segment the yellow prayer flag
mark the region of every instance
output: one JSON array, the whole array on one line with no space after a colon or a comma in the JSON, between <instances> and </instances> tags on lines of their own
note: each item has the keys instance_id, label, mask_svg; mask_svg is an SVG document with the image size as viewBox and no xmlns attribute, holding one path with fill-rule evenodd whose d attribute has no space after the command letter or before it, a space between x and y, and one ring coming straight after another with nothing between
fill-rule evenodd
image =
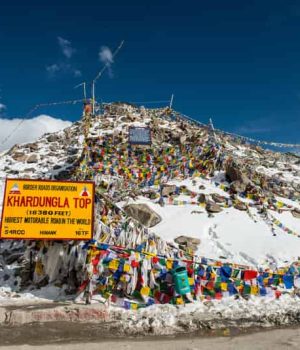
<instances>
[{"instance_id":1,"label":"yellow prayer flag","mask_svg":"<svg viewBox=\"0 0 300 350\"><path fill-rule=\"evenodd\" d=\"M253 285L252 284L250 294L253 295L257 295L258 293L258 287Z\"/></svg>"},{"instance_id":2,"label":"yellow prayer flag","mask_svg":"<svg viewBox=\"0 0 300 350\"><path fill-rule=\"evenodd\" d=\"M178 297L177 299L176 297L176 304L179 305L183 305L184 303L183 298L182 297Z\"/></svg>"},{"instance_id":3,"label":"yellow prayer flag","mask_svg":"<svg viewBox=\"0 0 300 350\"><path fill-rule=\"evenodd\" d=\"M119 261L115 259L113 261L112 259L109 263L109 269L116 270L117 270L119 265Z\"/></svg>"},{"instance_id":4,"label":"yellow prayer flag","mask_svg":"<svg viewBox=\"0 0 300 350\"><path fill-rule=\"evenodd\" d=\"M194 278L192 277L188 277L189 285L192 286L194 285Z\"/></svg>"},{"instance_id":5,"label":"yellow prayer flag","mask_svg":"<svg viewBox=\"0 0 300 350\"><path fill-rule=\"evenodd\" d=\"M40 276L43 275L43 263L42 265L41 261L37 261L36 264L35 269L35 273Z\"/></svg>"},{"instance_id":6,"label":"yellow prayer flag","mask_svg":"<svg viewBox=\"0 0 300 350\"><path fill-rule=\"evenodd\" d=\"M227 283L225 282L221 282L221 290L223 291L227 291Z\"/></svg>"},{"instance_id":7,"label":"yellow prayer flag","mask_svg":"<svg viewBox=\"0 0 300 350\"><path fill-rule=\"evenodd\" d=\"M172 260L167 259L169 260L166 261L166 267L168 270L172 269L173 264Z\"/></svg>"},{"instance_id":8,"label":"yellow prayer flag","mask_svg":"<svg viewBox=\"0 0 300 350\"><path fill-rule=\"evenodd\" d=\"M150 292L150 288L147 286L145 286L141 288L140 293L142 296L149 296Z\"/></svg>"},{"instance_id":9,"label":"yellow prayer flag","mask_svg":"<svg viewBox=\"0 0 300 350\"><path fill-rule=\"evenodd\" d=\"M123 271L126 272L130 272L131 266L128 264L124 264Z\"/></svg>"}]
</instances>

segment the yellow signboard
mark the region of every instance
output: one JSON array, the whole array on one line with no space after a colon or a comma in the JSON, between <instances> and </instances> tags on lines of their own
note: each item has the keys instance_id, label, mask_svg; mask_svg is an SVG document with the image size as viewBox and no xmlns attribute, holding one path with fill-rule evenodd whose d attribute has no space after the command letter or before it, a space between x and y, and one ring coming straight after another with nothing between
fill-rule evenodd
<instances>
[{"instance_id":1,"label":"yellow signboard","mask_svg":"<svg viewBox=\"0 0 300 350\"><path fill-rule=\"evenodd\" d=\"M94 183L90 182L69 182L41 180L7 179L6 184L3 204L0 234L0 239L38 239L72 240L76 239L81 240L91 239L93 232L94 190Z\"/></svg>"}]
</instances>

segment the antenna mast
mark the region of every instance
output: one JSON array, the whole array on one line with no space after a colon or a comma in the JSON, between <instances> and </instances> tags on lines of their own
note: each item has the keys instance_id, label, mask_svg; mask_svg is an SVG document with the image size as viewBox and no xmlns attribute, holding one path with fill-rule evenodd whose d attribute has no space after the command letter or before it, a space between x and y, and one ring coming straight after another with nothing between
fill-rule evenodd
<instances>
[{"instance_id":1,"label":"antenna mast","mask_svg":"<svg viewBox=\"0 0 300 350\"><path fill-rule=\"evenodd\" d=\"M212 120L212 118L209 118L209 124L213 133L214 139L217 144L217 139L214 127Z\"/></svg>"},{"instance_id":2,"label":"antenna mast","mask_svg":"<svg viewBox=\"0 0 300 350\"><path fill-rule=\"evenodd\" d=\"M173 101L174 97L174 93L173 95L172 93L170 101L169 108L172 109Z\"/></svg>"}]
</instances>

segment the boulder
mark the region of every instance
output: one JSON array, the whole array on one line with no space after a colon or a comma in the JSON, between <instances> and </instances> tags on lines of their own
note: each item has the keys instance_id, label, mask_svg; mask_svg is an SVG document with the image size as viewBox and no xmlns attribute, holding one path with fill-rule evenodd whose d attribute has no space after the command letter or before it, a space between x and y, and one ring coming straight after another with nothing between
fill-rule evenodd
<instances>
[{"instance_id":1,"label":"boulder","mask_svg":"<svg viewBox=\"0 0 300 350\"><path fill-rule=\"evenodd\" d=\"M174 240L179 246L179 248L189 253L190 253L194 254L197 250L201 242L200 239L187 236L180 236L174 239Z\"/></svg>"},{"instance_id":2,"label":"boulder","mask_svg":"<svg viewBox=\"0 0 300 350\"><path fill-rule=\"evenodd\" d=\"M201 242L200 239L196 238L183 235L180 236L174 239L175 242L179 244L183 245L189 242L190 243L197 245L200 245Z\"/></svg>"},{"instance_id":3,"label":"boulder","mask_svg":"<svg viewBox=\"0 0 300 350\"><path fill-rule=\"evenodd\" d=\"M58 143L54 143L49 146L50 151L54 152L58 150L59 148L59 147Z\"/></svg>"},{"instance_id":4,"label":"boulder","mask_svg":"<svg viewBox=\"0 0 300 350\"><path fill-rule=\"evenodd\" d=\"M239 201L234 204L234 208L242 211L246 211L247 209L247 207L245 203Z\"/></svg>"},{"instance_id":5,"label":"boulder","mask_svg":"<svg viewBox=\"0 0 300 350\"><path fill-rule=\"evenodd\" d=\"M210 202L206 204L206 208L207 212L212 213L218 213L222 211L222 209L219 205L215 203Z\"/></svg>"},{"instance_id":6,"label":"boulder","mask_svg":"<svg viewBox=\"0 0 300 350\"><path fill-rule=\"evenodd\" d=\"M10 254L9 255L5 257L5 262L7 265L11 265L13 263L17 261L21 258L23 257L24 253L25 252L12 252L14 253Z\"/></svg>"},{"instance_id":7,"label":"boulder","mask_svg":"<svg viewBox=\"0 0 300 350\"><path fill-rule=\"evenodd\" d=\"M73 147L71 147L67 149L67 154L70 155L76 155L78 153L78 149Z\"/></svg>"},{"instance_id":8,"label":"boulder","mask_svg":"<svg viewBox=\"0 0 300 350\"><path fill-rule=\"evenodd\" d=\"M187 140L187 136L186 135L182 135L181 137L180 135L180 142L181 144L185 144L186 140Z\"/></svg>"},{"instance_id":9,"label":"boulder","mask_svg":"<svg viewBox=\"0 0 300 350\"><path fill-rule=\"evenodd\" d=\"M60 140L60 137L56 134L51 134L47 137L47 141L51 143L51 142L55 142Z\"/></svg>"},{"instance_id":10,"label":"boulder","mask_svg":"<svg viewBox=\"0 0 300 350\"><path fill-rule=\"evenodd\" d=\"M290 194L290 193L289 189L280 187L275 188L273 189L273 193L277 195L282 197L289 198Z\"/></svg>"},{"instance_id":11,"label":"boulder","mask_svg":"<svg viewBox=\"0 0 300 350\"><path fill-rule=\"evenodd\" d=\"M11 154L11 157L16 161L21 162L25 162L27 158L27 155L23 152L18 151L20 152L15 152Z\"/></svg>"},{"instance_id":12,"label":"boulder","mask_svg":"<svg viewBox=\"0 0 300 350\"><path fill-rule=\"evenodd\" d=\"M241 174L240 170L239 170L234 162L228 162L225 167L225 174L228 179L228 180L232 182L240 179Z\"/></svg>"},{"instance_id":13,"label":"boulder","mask_svg":"<svg viewBox=\"0 0 300 350\"><path fill-rule=\"evenodd\" d=\"M148 189L150 190L143 191L143 194L144 196L153 200L157 198L159 196L154 190Z\"/></svg>"},{"instance_id":14,"label":"boulder","mask_svg":"<svg viewBox=\"0 0 300 350\"><path fill-rule=\"evenodd\" d=\"M230 184L230 188L233 193L240 193L245 191L247 186L248 185L243 182L239 180L237 180L235 181Z\"/></svg>"},{"instance_id":15,"label":"boulder","mask_svg":"<svg viewBox=\"0 0 300 350\"><path fill-rule=\"evenodd\" d=\"M28 173L37 171L36 170L36 169L32 167L33 168L26 168L25 167L24 172Z\"/></svg>"},{"instance_id":16,"label":"boulder","mask_svg":"<svg viewBox=\"0 0 300 350\"><path fill-rule=\"evenodd\" d=\"M53 152L50 152L46 155L49 157L56 157L57 155L57 154Z\"/></svg>"},{"instance_id":17,"label":"boulder","mask_svg":"<svg viewBox=\"0 0 300 350\"><path fill-rule=\"evenodd\" d=\"M250 181L246 174L244 174L242 170L241 165L233 161L231 161L227 163L225 167L225 173L226 177L231 181L229 182L239 181L244 184L247 185Z\"/></svg>"},{"instance_id":18,"label":"boulder","mask_svg":"<svg viewBox=\"0 0 300 350\"><path fill-rule=\"evenodd\" d=\"M66 163L72 164L73 163L77 160L77 157L75 156L71 156L67 158Z\"/></svg>"},{"instance_id":19,"label":"boulder","mask_svg":"<svg viewBox=\"0 0 300 350\"><path fill-rule=\"evenodd\" d=\"M37 142L33 143L29 143L25 146L30 149L31 152L36 151L38 151L39 147Z\"/></svg>"},{"instance_id":20,"label":"boulder","mask_svg":"<svg viewBox=\"0 0 300 350\"><path fill-rule=\"evenodd\" d=\"M199 194L198 198L198 202L201 203L206 203L206 199L207 201L206 196L206 195L202 193L200 194Z\"/></svg>"},{"instance_id":21,"label":"boulder","mask_svg":"<svg viewBox=\"0 0 300 350\"><path fill-rule=\"evenodd\" d=\"M255 149L260 155L263 155L265 152L263 148L259 146L256 146Z\"/></svg>"},{"instance_id":22,"label":"boulder","mask_svg":"<svg viewBox=\"0 0 300 350\"><path fill-rule=\"evenodd\" d=\"M16 144L12 146L9 150L8 154L10 154L15 153L19 148L20 150L20 145Z\"/></svg>"},{"instance_id":23,"label":"boulder","mask_svg":"<svg viewBox=\"0 0 300 350\"><path fill-rule=\"evenodd\" d=\"M148 205L144 204L130 204L124 207L124 209L127 215L133 218L139 222L146 227L152 227L158 224L162 220L160 216L149 207Z\"/></svg>"},{"instance_id":24,"label":"boulder","mask_svg":"<svg viewBox=\"0 0 300 350\"><path fill-rule=\"evenodd\" d=\"M162 192L162 196L167 197L172 194L175 193L176 189L176 185L171 185L167 184L163 186Z\"/></svg>"},{"instance_id":25,"label":"boulder","mask_svg":"<svg viewBox=\"0 0 300 350\"><path fill-rule=\"evenodd\" d=\"M294 217L300 219L300 210L295 208L295 210L294 208L291 212Z\"/></svg>"},{"instance_id":26,"label":"boulder","mask_svg":"<svg viewBox=\"0 0 300 350\"><path fill-rule=\"evenodd\" d=\"M12 169L6 172L8 173L6 174L17 175L19 174L19 171L14 169Z\"/></svg>"},{"instance_id":27,"label":"boulder","mask_svg":"<svg viewBox=\"0 0 300 350\"><path fill-rule=\"evenodd\" d=\"M64 170L60 171L56 176L55 174L55 179L60 180L69 180L71 175L71 171L69 170Z\"/></svg>"},{"instance_id":28,"label":"boulder","mask_svg":"<svg viewBox=\"0 0 300 350\"><path fill-rule=\"evenodd\" d=\"M219 203L225 203L226 201L225 197L222 196L218 194L215 193L211 195L211 196L214 201L214 202Z\"/></svg>"},{"instance_id":29,"label":"boulder","mask_svg":"<svg viewBox=\"0 0 300 350\"><path fill-rule=\"evenodd\" d=\"M38 162L38 158L37 154L34 154L30 155L27 159L27 163L31 164L32 163L36 163Z\"/></svg>"}]
</instances>

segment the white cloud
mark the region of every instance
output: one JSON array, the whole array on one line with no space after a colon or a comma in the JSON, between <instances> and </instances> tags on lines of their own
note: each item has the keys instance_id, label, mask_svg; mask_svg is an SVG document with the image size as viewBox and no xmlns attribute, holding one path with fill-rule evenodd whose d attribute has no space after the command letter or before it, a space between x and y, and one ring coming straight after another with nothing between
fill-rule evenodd
<instances>
[{"instance_id":1,"label":"white cloud","mask_svg":"<svg viewBox=\"0 0 300 350\"><path fill-rule=\"evenodd\" d=\"M46 66L46 70L50 78L54 78L58 76L58 74L70 74L74 76L72 77L78 78L76 77L81 77L82 75L81 71L72 63L71 62L71 58L76 51L72 46L70 41L59 36L58 38L57 36L58 43L62 52L65 57L65 58L53 64Z\"/></svg>"},{"instance_id":2,"label":"white cloud","mask_svg":"<svg viewBox=\"0 0 300 350\"><path fill-rule=\"evenodd\" d=\"M0 103L0 113L4 111L5 109L6 111L6 105L5 105L2 103Z\"/></svg>"},{"instance_id":3,"label":"white cloud","mask_svg":"<svg viewBox=\"0 0 300 350\"><path fill-rule=\"evenodd\" d=\"M72 56L76 51L72 46L70 41L59 36L60 37L57 37L59 45L62 51L63 55L69 59L72 57Z\"/></svg>"},{"instance_id":4,"label":"white cloud","mask_svg":"<svg viewBox=\"0 0 300 350\"><path fill-rule=\"evenodd\" d=\"M80 70L76 69L74 69L73 73L75 78L76 77L81 77L82 76L82 72Z\"/></svg>"},{"instance_id":5,"label":"white cloud","mask_svg":"<svg viewBox=\"0 0 300 350\"><path fill-rule=\"evenodd\" d=\"M62 63L56 63L46 67L46 70L50 78L54 78L59 74L70 74L74 76L75 78L80 77L82 76L82 72L78 69L75 68L71 65L72 64L60 62Z\"/></svg>"},{"instance_id":6,"label":"white cloud","mask_svg":"<svg viewBox=\"0 0 300 350\"><path fill-rule=\"evenodd\" d=\"M111 50L106 46L102 46L99 53L99 60L104 63L110 65L113 63L113 55Z\"/></svg>"},{"instance_id":7,"label":"white cloud","mask_svg":"<svg viewBox=\"0 0 300 350\"><path fill-rule=\"evenodd\" d=\"M108 68L108 72L110 77L114 76L111 68L111 64L112 65L114 61L113 60L113 54L109 47L105 46L102 46L99 52L99 58L100 62L104 63Z\"/></svg>"},{"instance_id":8,"label":"white cloud","mask_svg":"<svg viewBox=\"0 0 300 350\"><path fill-rule=\"evenodd\" d=\"M61 67L57 64L53 64L51 65L46 67L47 73L48 71L49 76L54 77L58 71L59 72L61 69Z\"/></svg>"},{"instance_id":9,"label":"white cloud","mask_svg":"<svg viewBox=\"0 0 300 350\"><path fill-rule=\"evenodd\" d=\"M0 151L3 151L11 147L16 144L31 142L35 141L36 139L46 133L55 132L63 129L71 125L71 122L67 121L64 121L60 119L45 115L41 115L34 118L26 120L16 129L16 128L20 123L22 119L6 119L0 118ZM2 143L8 135L13 132L12 136L3 145Z\"/></svg>"}]
</instances>

